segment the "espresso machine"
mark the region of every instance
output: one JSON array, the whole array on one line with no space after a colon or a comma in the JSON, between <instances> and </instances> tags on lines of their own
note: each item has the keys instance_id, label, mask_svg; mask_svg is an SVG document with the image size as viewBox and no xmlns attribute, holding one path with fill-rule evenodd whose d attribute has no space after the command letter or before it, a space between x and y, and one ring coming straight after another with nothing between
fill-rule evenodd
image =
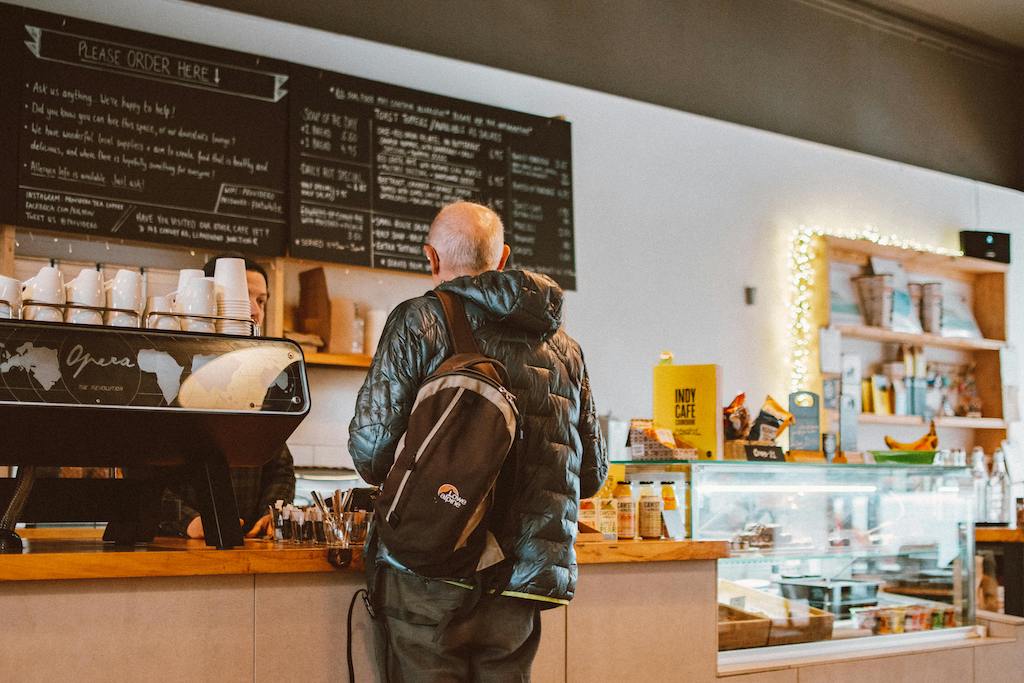
<instances>
[{"instance_id":1,"label":"espresso machine","mask_svg":"<svg viewBox=\"0 0 1024 683\"><path fill-rule=\"evenodd\" d=\"M13 529L20 522L107 521L104 540L123 545L152 541L160 521L162 493L170 480L187 480L200 495L199 508L208 545L223 549L242 545L243 537L228 469L234 467L260 467L279 452L290 435L309 412L310 402L302 349L289 340L255 337L0 319L0 464L17 466L16 478L0 479L0 552L21 552L22 542ZM121 477L103 479L36 478L36 467L114 467Z\"/></svg>"}]
</instances>

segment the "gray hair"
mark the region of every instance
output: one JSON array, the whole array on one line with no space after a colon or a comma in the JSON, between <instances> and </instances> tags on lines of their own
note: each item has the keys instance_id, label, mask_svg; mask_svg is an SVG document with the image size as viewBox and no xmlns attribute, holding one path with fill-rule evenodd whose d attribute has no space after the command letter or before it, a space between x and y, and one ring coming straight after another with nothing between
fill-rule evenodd
<instances>
[{"instance_id":1,"label":"gray hair","mask_svg":"<svg viewBox=\"0 0 1024 683\"><path fill-rule=\"evenodd\" d=\"M426 242L435 249L449 269L464 274L473 275L498 268L504 244L504 228L500 217L492 210L482 205L461 201L446 205L439 212L431 225Z\"/></svg>"}]
</instances>

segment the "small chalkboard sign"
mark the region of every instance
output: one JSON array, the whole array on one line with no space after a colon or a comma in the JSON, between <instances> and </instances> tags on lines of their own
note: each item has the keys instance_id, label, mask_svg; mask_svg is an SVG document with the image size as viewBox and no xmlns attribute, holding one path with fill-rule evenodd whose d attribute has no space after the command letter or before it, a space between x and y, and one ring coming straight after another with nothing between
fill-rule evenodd
<instances>
[{"instance_id":1,"label":"small chalkboard sign","mask_svg":"<svg viewBox=\"0 0 1024 683\"><path fill-rule=\"evenodd\" d=\"M794 417L794 423L790 432L790 446L791 450L812 451L819 451L821 442L819 402L819 396L813 392L799 391L789 394L789 410Z\"/></svg>"},{"instance_id":2,"label":"small chalkboard sign","mask_svg":"<svg viewBox=\"0 0 1024 683\"><path fill-rule=\"evenodd\" d=\"M744 446L747 461L768 462L786 462L785 454L782 448L777 446L769 446L752 444L748 444Z\"/></svg>"}]
</instances>

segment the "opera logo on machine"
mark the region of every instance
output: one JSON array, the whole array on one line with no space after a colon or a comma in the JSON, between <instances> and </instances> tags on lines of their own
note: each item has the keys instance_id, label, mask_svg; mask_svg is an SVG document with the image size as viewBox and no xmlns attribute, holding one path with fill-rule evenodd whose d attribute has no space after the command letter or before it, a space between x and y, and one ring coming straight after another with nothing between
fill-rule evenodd
<instances>
[{"instance_id":1,"label":"opera logo on machine","mask_svg":"<svg viewBox=\"0 0 1024 683\"><path fill-rule=\"evenodd\" d=\"M461 508L467 503L466 499L460 496L457 487L449 483L441 485L436 493L440 499L456 508Z\"/></svg>"}]
</instances>

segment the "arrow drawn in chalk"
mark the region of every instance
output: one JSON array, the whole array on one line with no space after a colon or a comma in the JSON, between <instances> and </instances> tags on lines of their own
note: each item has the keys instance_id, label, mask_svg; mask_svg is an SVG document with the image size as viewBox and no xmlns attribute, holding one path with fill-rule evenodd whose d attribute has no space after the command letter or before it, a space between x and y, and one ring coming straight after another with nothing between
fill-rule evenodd
<instances>
[{"instance_id":1,"label":"arrow drawn in chalk","mask_svg":"<svg viewBox=\"0 0 1024 683\"><path fill-rule=\"evenodd\" d=\"M112 233L117 233L120 229L131 213L137 208L136 205L129 205L128 207L114 224L110 231Z\"/></svg>"},{"instance_id":2,"label":"arrow drawn in chalk","mask_svg":"<svg viewBox=\"0 0 1024 683\"><path fill-rule=\"evenodd\" d=\"M40 46L42 35L42 30L38 27L28 25L24 25L26 30L32 40L24 43L36 58L40 58L41 47Z\"/></svg>"}]
</instances>

